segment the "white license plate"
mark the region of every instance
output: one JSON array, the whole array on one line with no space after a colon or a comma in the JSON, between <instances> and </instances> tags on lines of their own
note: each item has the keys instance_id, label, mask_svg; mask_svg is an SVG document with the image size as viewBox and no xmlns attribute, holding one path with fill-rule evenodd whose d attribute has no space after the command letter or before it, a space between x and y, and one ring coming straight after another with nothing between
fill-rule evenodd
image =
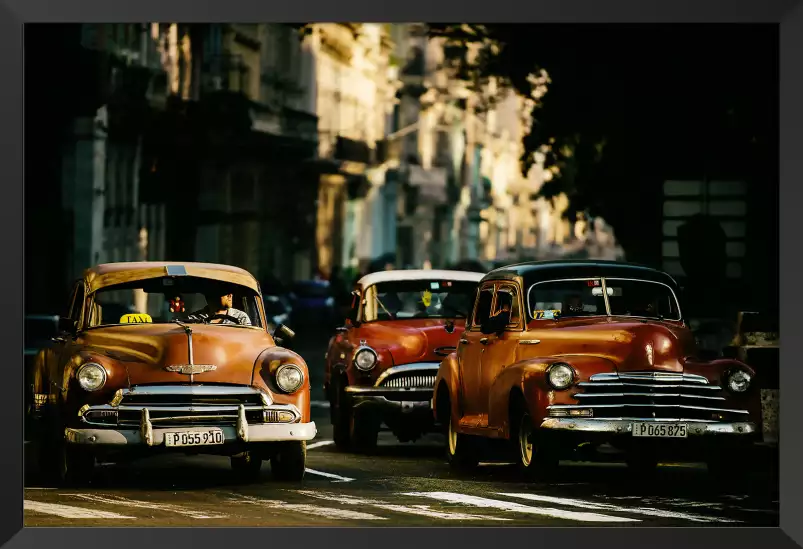
<instances>
[{"instance_id":1,"label":"white license plate","mask_svg":"<svg viewBox=\"0 0 803 549\"><path fill-rule=\"evenodd\" d=\"M166 432L164 436L165 438L165 446L170 447L203 446L206 445L219 445L224 443L225 437L222 430L214 429L199 431L171 432Z\"/></svg>"},{"instance_id":2,"label":"white license plate","mask_svg":"<svg viewBox=\"0 0 803 549\"><path fill-rule=\"evenodd\" d=\"M687 425L683 423L649 423L643 422L641 423L633 423L632 428L632 432L633 436L638 437L665 438L687 438Z\"/></svg>"}]
</instances>

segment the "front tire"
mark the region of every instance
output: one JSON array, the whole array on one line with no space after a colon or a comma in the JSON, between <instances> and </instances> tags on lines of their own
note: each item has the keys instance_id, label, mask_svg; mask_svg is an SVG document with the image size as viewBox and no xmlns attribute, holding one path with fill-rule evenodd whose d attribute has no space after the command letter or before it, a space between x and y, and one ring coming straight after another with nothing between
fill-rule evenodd
<instances>
[{"instance_id":1,"label":"front tire","mask_svg":"<svg viewBox=\"0 0 803 549\"><path fill-rule=\"evenodd\" d=\"M365 453L370 452L376 448L378 440L378 436L381 424L376 418L371 416L367 413L360 413L360 411L352 409L350 416L349 435L351 449Z\"/></svg>"},{"instance_id":2,"label":"front tire","mask_svg":"<svg viewBox=\"0 0 803 549\"><path fill-rule=\"evenodd\" d=\"M231 456L231 466L234 473L241 481L251 481L259 479L263 459L251 451L246 451L242 456Z\"/></svg>"},{"instance_id":3,"label":"front tire","mask_svg":"<svg viewBox=\"0 0 803 549\"><path fill-rule=\"evenodd\" d=\"M453 418L450 413L446 420L447 425L446 436L447 434L446 454L447 462L452 469L460 471L467 471L476 467L479 462L477 455L475 442L471 436L457 432L455 424L457 420Z\"/></svg>"},{"instance_id":4,"label":"front tire","mask_svg":"<svg viewBox=\"0 0 803 549\"><path fill-rule=\"evenodd\" d=\"M519 403L514 409L513 423L511 432L517 467L521 472L530 477L544 477L557 472L559 461L555 452L544 444L540 444L533 421L523 402Z\"/></svg>"},{"instance_id":5,"label":"front tire","mask_svg":"<svg viewBox=\"0 0 803 549\"><path fill-rule=\"evenodd\" d=\"M42 448L43 453L41 457L41 471L46 480L56 486L82 486L90 483L93 477L96 460L94 453L85 448L68 444L62 440L51 446L49 444Z\"/></svg>"},{"instance_id":6,"label":"front tire","mask_svg":"<svg viewBox=\"0 0 803 549\"><path fill-rule=\"evenodd\" d=\"M274 478L279 481L298 482L302 480L305 474L306 452L306 441L282 442L276 452L271 459L271 470Z\"/></svg>"},{"instance_id":7,"label":"front tire","mask_svg":"<svg viewBox=\"0 0 803 549\"><path fill-rule=\"evenodd\" d=\"M333 429L333 437L336 447L343 452L349 449L351 440L351 427L353 411L350 404L350 400L346 394L342 383L335 383L332 387L333 398L330 401L331 418Z\"/></svg>"}]
</instances>

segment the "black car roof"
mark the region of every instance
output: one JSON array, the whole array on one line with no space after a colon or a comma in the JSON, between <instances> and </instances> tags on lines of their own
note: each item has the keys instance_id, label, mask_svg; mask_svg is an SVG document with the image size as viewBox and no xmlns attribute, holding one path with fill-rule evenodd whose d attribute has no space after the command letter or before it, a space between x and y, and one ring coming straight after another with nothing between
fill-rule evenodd
<instances>
[{"instance_id":1,"label":"black car roof","mask_svg":"<svg viewBox=\"0 0 803 549\"><path fill-rule=\"evenodd\" d=\"M560 260L534 261L509 265L492 270L483 278L482 282L490 280L509 279L521 277L527 285L542 281L575 278L598 277L627 278L634 278L662 283L676 289L678 284L670 275L662 271L644 265L616 261L598 260L582 260Z\"/></svg>"}]
</instances>

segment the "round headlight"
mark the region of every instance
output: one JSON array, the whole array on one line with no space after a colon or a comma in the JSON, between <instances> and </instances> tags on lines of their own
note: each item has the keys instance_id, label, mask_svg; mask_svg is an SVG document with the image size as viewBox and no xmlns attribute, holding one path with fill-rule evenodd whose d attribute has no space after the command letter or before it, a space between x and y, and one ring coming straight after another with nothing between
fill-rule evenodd
<instances>
[{"instance_id":1,"label":"round headlight","mask_svg":"<svg viewBox=\"0 0 803 549\"><path fill-rule=\"evenodd\" d=\"M738 369L732 371L727 375L726 382L728 388L731 392L738 393L744 392L749 388L751 381L751 375L743 370Z\"/></svg>"},{"instance_id":2,"label":"round headlight","mask_svg":"<svg viewBox=\"0 0 803 549\"><path fill-rule=\"evenodd\" d=\"M354 363L357 368L362 371L369 371L375 367L377 360L377 355L372 349L364 348L356 353L354 360Z\"/></svg>"},{"instance_id":3,"label":"round headlight","mask_svg":"<svg viewBox=\"0 0 803 549\"><path fill-rule=\"evenodd\" d=\"M107 373L104 367L99 364L90 362L85 364L78 369L76 377L80 385L84 390L92 392L100 389L105 385L107 378Z\"/></svg>"},{"instance_id":4,"label":"round headlight","mask_svg":"<svg viewBox=\"0 0 803 549\"><path fill-rule=\"evenodd\" d=\"M298 390L303 385L304 379L304 375L301 369L297 366L293 364L286 364L279 367L276 373L276 383L281 390L287 393L292 393Z\"/></svg>"},{"instance_id":5,"label":"round headlight","mask_svg":"<svg viewBox=\"0 0 803 549\"><path fill-rule=\"evenodd\" d=\"M560 363L555 363L550 366L547 373L547 380L552 387L558 390L566 389L568 387L574 382L574 371L568 364Z\"/></svg>"}]
</instances>

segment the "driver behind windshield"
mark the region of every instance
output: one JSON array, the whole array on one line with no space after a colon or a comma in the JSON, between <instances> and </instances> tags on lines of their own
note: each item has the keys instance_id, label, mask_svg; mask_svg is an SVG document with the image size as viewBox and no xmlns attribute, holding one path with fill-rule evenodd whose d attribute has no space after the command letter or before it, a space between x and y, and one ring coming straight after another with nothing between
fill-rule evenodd
<instances>
[{"instance_id":1,"label":"driver behind windshield","mask_svg":"<svg viewBox=\"0 0 803 549\"><path fill-rule=\"evenodd\" d=\"M232 293L222 295L214 294L206 294L205 297L207 304L204 308L192 314L206 318L212 318L209 323L212 324L235 324L234 320L237 320L236 324L247 326L252 325L250 318L246 313L233 307L234 298ZM225 318L218 315L224 315L230 318ZM213 317L218 316L218 318Z\"/></svg>"}]
</instances>

